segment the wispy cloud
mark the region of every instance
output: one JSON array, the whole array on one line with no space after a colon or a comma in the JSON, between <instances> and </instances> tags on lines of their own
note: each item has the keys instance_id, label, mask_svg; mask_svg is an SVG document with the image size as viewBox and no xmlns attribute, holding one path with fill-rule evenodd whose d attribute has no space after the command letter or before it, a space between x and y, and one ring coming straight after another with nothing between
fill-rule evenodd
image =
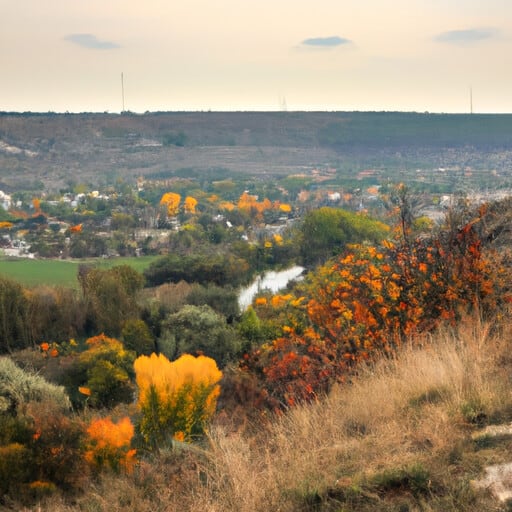
<instances>
[{"instance_id":1,"label":"wispy cloud","mask_svg":"<svg viewBox=\"0 0 512 512\"><path fill-rule=\"evenodd\" d=\"M301 44L303 46L319 48L330 48L348 44L349 44L353 41L342 37L336 36L330 36L328 37L321 37L309 38L302 41Z\"/></svg>"},{"instance_id":2,"label":"wispy cloud","mask_svg":"<svg viewBox=\"0 0 512 512\"><path fill-rule=\"evenodd\" d=\"M85 48L103 50L119 48L121 46L116 43L109 41L103 41L98 39L95 35L91 34L84 33L82 34L71 34L65 37L65 41L66 40Z\"/></svg>"},{"instance_id":3,"label":"wispy cloud","mask_svg":"<svg viewBox=\"0 0 512 512\"><path fill-rule=\"evenodd\" d=\"M434 38L438 42L456 44L463 44L474 43L494 38L497 34L496 30L491 29L472 28L474 29L454 30L441 33Z\"/></svg>"}]
</instances>

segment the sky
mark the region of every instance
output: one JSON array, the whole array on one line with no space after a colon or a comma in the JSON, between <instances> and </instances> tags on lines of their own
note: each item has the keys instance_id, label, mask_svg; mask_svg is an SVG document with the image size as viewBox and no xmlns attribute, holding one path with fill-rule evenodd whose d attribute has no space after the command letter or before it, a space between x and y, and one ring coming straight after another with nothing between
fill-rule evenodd
<instances>
[{"instance_id":1,"label":"sky","mask_svg":"<svg viewBox=\"0 0 512 512\"><path fill-rule=\"evenodd\" d=\"M496 113L512 113L512 0L181 0L0 0L0 111L64 112L179 111L277 111L281 110L461 112Z\"/></svg>"}]
</instances>

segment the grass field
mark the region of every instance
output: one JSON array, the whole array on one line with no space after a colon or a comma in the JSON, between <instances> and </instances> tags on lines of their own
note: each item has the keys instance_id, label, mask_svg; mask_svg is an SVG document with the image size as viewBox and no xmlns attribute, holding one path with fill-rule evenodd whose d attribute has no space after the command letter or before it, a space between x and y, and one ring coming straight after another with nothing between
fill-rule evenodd
<instances>
[{"instance_id":1,"label":"grass field","mask_svg":"<svg viewBox=\"0 0 512 512\"><path fill-rule=\"evenodd\" d=\"M0 275L13 279L28 287L32 287L40 285L61 286L74 288L78 286L77 275L79 265L84 264L92 265L97 267L108 268L119 265L129 265L139 272L141 272L151 264L158 256L142 256L144 257L101 259L75 260L35 260L23 258L0 258Z\"/></svg>"}]
</instances>

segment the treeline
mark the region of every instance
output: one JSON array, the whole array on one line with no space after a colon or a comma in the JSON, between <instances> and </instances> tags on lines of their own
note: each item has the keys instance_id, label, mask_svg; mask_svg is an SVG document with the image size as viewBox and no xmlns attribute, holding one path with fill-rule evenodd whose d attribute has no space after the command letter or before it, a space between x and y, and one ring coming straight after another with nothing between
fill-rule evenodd
<instances>
[{"instance_id":1,"label":"treeline","mask_svg":"<svg viewBox=\"0 0 512 512\"><path fill-rule=\"evenodd\" d=\"M138 354L165 353L170 359L185 353L206 353L223 365L236 359L247 345L233 321L241 319L236 292L232 289L209 285L189 284L184 282L164 285L155 292L145 291L139 286L143 278L129 267L115 267L108 270L93 269L81 278L83 292L60 288L37 288L30 291L7 279L0 280L0 301L1 336L0 353L11 354L16 351L33 348L45 342L61 344L70 339L82 340L88 336L101 333L120 338L126 347ZM134 278L131 282L121 281L129 276Z\"/></svg>"},{"instance_id":2,"label":"treeline","mask_svg":"<svg viewBox=\"0 0 512 512\"><path fill-rule=\"evenodd\" d=\"M509 147L512 141L512 116L491 114L447 114L380 112L359 112L340 115L339 119L319 129L317 138L321 144L341 149L424 148L443 148L452 147L463 148L469 146L481 149L496 149Z\"/></svg>"}]
</instances>

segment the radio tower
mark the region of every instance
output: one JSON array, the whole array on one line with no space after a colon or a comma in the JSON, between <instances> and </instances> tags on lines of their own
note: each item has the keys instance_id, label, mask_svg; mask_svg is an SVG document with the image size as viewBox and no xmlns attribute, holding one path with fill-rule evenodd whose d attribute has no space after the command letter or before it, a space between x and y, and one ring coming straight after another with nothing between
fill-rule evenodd
<instances>
[{"instance_id":1,"label":"radio tower","mask_svg":"<svg viewBox=\"0 0 512 512\"><path fill-rule=\"evenodd\" d=\"M124 113L125 111L124 91L124 82L123 71L121 74L121 79L122 97L122 112L120 113Z\"/></svg>"}]
</instances>

